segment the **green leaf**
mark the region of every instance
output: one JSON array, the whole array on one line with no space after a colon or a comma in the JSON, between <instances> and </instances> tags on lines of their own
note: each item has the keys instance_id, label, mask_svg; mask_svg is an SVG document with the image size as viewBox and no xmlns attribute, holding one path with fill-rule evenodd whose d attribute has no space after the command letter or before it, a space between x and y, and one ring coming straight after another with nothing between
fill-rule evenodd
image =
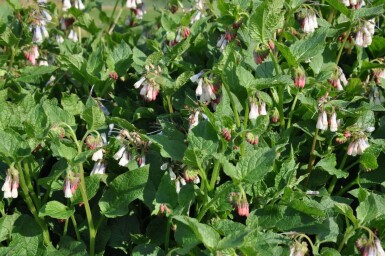
<instances>
[{"instance_id":1,"label":"green leaf","mask_svg":"<svg viewBox=\"0 0 385 256\"><path fill-rule=\"evenodd\" d=\"M354 225L358 224L358 222L355 216L354 215L352 208L348 205L343 203L337 203L336 201L335 206L336 210L351 220Z\"/></svg>"},{"instance_id":2,"label":"green leaf","mask_svg":"<svg viewBox=\"0 0 385 256\"><path fill-rule=\"evenodd\" d=\"M143 255L154 256L164 256L165 254L160 247L150 244L142 244L133 248L133 250L131 254L133 256L139 256Z\"/></svg>"},{"instance_id":3,"label":"green leaf","mask_svg":"<svg viewBox=\"0 0 385 256\"><path fill-rule=\"evenodd\" d=\"M345 178L349 175L348 173L336 168L337 161L336 160L336 155L335 157L334 153L323 158L317 163L315 167L318 167L329 173L330 175L334 175L338 178Z\"/></svg>"},{"instance_id":4,"label":"green leaf","mask_svg":"<svg viewBox=\"0 0 385 256\"><path fill-rule=\"evenodd\" d=\"M99 202L99 206L102 214L110 218L114 218L118 216L122 216L128 214L128 204L137 199L144 200L144 196L143 194L149 175L149 166L147 165L143 167L135 170L129 171L118 176L109 184L109 188L104 192L102 197Z\"/></svg>"},{"instance_id":5,"label":"green leaf","mask_svg":"<svg viewBox=\"0 0 385 256\"><path fill-rule=\"evenodd\" d=\"M19 82L39 84L43 81L47 81L48 79L44 80L44 76L52 75L53 72L58 69L58 67L49 65L51 66L28 66L24 68L20 69L20 76L15 80Z\"/></svg>"},{"instance_id":6,"label":"green leaf","mask_svg":"<svg viewBox=\"0 0 385 256\"><path fill-rule=\"evenodd\" d=\"M274 33L280 28L282 28L284 20L284 11L282 10L284 2L284 0L266 0L259 5L256 9L254 13L250 18L249 24L250 32L252 39L257 41L257 43L261 43L265 42L273 37Z\"/></svg>"},{"instance_id":7,"label":"green leaf","mask_svg":"<svg viewBox=\"0 0 385 256\"><path fill-rule=\"evenodd\" d=\"M74 114L72 115L77 115L82 113L85 107L83 103L80 99L78 95L74 94L70 94L69 96L68 94L63 96L61 100L61 105L62 105L64 110L68 112Z\"/></svg>"},{"instance_id":8,"label":"green leaf","mask_svg":"<svg viewBox=\"0 0 385 256\"><path fill-rule=\"evenodd\" d=\"M281 43L277 42L275 45L281 53L282 55L286 60L289 65L293 67L298 67L298 64L296 59L293 55L290 49L290 48L285 45Z\"/></svg>"},{"instance_id":9,"label":"green leaf","mask_svg":"<svg viewBox=\"0 0 385 256\"><path fill-rule=\"evenodd\" d=\"M189 227L195 235L197 239L203 243L208 249L213 250L215 249L218 244L220 237L218 233L211 227L205 224L199 223L196 219L185 216L177 215L179 216L173 216L174 219L181 222Z\"/></svg>"},{"instance_id":10,"label":"green leaf","mask_svg":"<svg viewBox=\"0 0 385 256\"><path fill-rule=\"evenodd\" d=\"M60 256L70 256L74 255L79 256L84 256L88 255L86 249L87 249L85 244L81 241L77 241L72 238L68 236L62 236L60 241L58 245L60 254Z\"/></svg>"},{"instance_id":11,"label":"green leaf","mask_svg":"<svg viewBox=\"0 0 385 256\"><path fill-rule=\"evenodd\" d=\"M6 28L5 31L1 31L0 34L0 45L9 46L13 46L17 44L19 40L14 34L10 28ZM4 5L1 7L4 8ZM16 2L18 2L17 0Z\"/></svg>"},{"instance_id":12,"label":"green leaf","mask_svg":"<svg viewBox=\"0 0 385 256\"><path fill-rule=\"evenodd\" d=\"M318 29L313 33L311 34L306 38L301 40L296 41L295 43L290 46L290 50L292 54L296 59L299 62L303 62L307 61L313 57L323 52L325 47L325 40L327 33L327 29L329 28L323 27Z\"/></svg>"},{"instance_id":13,"label":"green leaf","mask_svg":"<svg viewBox=\"0 0 385 256\"><path fill-rule=\"evenodd\" d=\"M345 15L345 16L350 17L351 15L351 11L339 0L326 0L326 2L328 2L331 6L332 7L334 8Z\"/></svg>"},{"instance_id":14,"label":"green leaf","mask_svg":"<svg viewBox=\"0 0 385 256\"><path fill-rule=\"evenodd\" d=\"M379 195L373 193L366 197L366 199L362 202L360 203L356 210L357 214L357 218L360 222L361 224L366 225L370 225L370 222L380 218L380 217L384 217L385 213L385 198L383 195Z\"/></svg>"},{"instance_id":15,"label":"green leaf","mask_svg":"<svg viewBox=\"0 0 385 256\"><path fill-rule=\"evenodd\" d=\"M50 146L50 147L52 151L52 156L56 157L60 157L64 158L69 161L70 161L74 160L78 153L77 148L76 150L75 145L67 140L61 140L57 138L55 138L52 142Z\"/></svg>"},{"instance_id":16,"label":"green leaf","mask_svg":"<svg viewBox=\"0 0 385 256\"><path fill-rule=\"evenodd\" d=\"M178 24L174 21L173 16L173 15L168 12L163 12L160 20L161 22L162 27L167 31L170 32L175 32L177 30L178 26Z\"/></svg>"},{"instance_id":17,"label":"green leaf","mask_svg":"<svg viewBox=\"0 0 385 256\"><path fill-rule=\"evenodd\" d=\"M15 159L19 157L27 156L27 155L31 153L31 149L29 148L27 143L16 133L11 130L3 131L5 130L0 130L0 137L2 142L0 144L0 154L4 156L5 158L9 157Z\"/></svg>"},{"instance_id":18,"label":"green leaf","mask_svg":"<svg viewBox=\"0 0 385 256\"><path fill-rule=\"evenodd\" d=\"M239 67L236 67L236 74L238 78L239 82L239 84L247 89L251 89L249 88L253 86L253 81L254 83L255 79L251 72L241 66L237 66Z\"/></svg>"},{"instance_id":19,"label":"green leaf","mask_svg":"<svg viewBox=\"0 0 385 256\"><path fill-rule=\"evenodd\" d=\"M103 112L101 108L98 106L96 101L91 98L87 99L87 104L86 108L81 115L82 119L86 121L87 125L87 129L90 130L98 129L104 126L105 124L105 117Z\"/></svg>"},{"instance_id":20,"label":"green leaf","mask_svg":"<svg viewBox=\"0 0 385 256\"><path fill-rule=\"evenodd\" d=\"M100 175L94 175L86 177L85 176L86 192L88 200L91 200L96 194L99 188L100 182ZM72 202L71 200L72 205L75 205L80 203L84 201L83 200L80 189L77 189L72 198Z\"/></svg>"},{"instance_id":21,"label":"green leaf","mask_svg":"<svg viewBox=\"0 0 385 256\"><path fill-rule=\"evenodd\" d=\"M102 71L104 61L103 60L102 51L101 47L98 47L96 50L92 51L88 59L86 67L86 70L89 75L98 77L100 73L101 69Z\"/></svg>"},{"instance_id":22,"label":"green leaf","mask_svg":"<svg viewBox=\"0 0 385 256\"><path fill-rule=\"evenodd\" d=\"M136 216L130 216L126 215L126 216L113 219L110 219L108 222L111 229L111 236L109 241L108 242L108 246L112 247L113 248L117 248L122 250L126 253L126 248L125 244L127 244L131 241L130 234L136 234L140 233L139 224L138 220Z\"/></svg>"},{"instance_id":23,"label":"green leaf","mask_svg":"<svg viewBox=\"0 0 385 256\"><path fill-rule=\"evenodd\" d=\"M354 10L352 13L352 20L356 20L364 18L369 18L378 16L382 15L384 11L383 6L384 5L377 5L379 6L369 7L371 8L366 7Z\"/></svg>"},{"instance_id":24,"label":"green leaf","mask_svg":"<svg viewBox=\"0 0 385 256\"><path fill-rule=\"evenodd\" d=\"M128 44L126 43L122 40L120 44L114 48L110 56L109 56L112 60L113 61L114 71L118 73L119 77L125 74L129 68L131 63L132 63L132 59L129 57L132 55L132 51Z\"/></svg>"},{"instance_id":25,"label":"green leaf","mask_svg":"<svg viewBox=\"0 0 385 256\"><path fill-rule=\"evenodd\" d=\"M57 201L49 201L49 202L42 206L39 212L39 216L43 217L45 216L49 216L53 218L60 219L67 219L72 215L74 214L75 210L76 209L71 209L69 208L65 205Z\"/></svg>"},{"instance_id":26,"label":"green leaf","mask_svg":"<svg viewBox=\"0 0 385 256\"><path fill-rule=\"evenodd\" d=\"M15 213L11 215L3 215L0 219L0 242L2 242L6 240L11 238L11 236L14 224L16 220L20 215L16 213Z\"/></svg>"},{"instance_id":27,"label":"green leaf","mask_svg":"<svg viewBox=\"0 0 385 256\"><path fill-rule=\"evenodd\" d=\"M73 115L71 115L68 111L64 110L57 106L57 104L54 104L54 101L44 101L43 106L43 108L50 124L57 124L62 122L67 124L72 127L75 127L76 125L75 119Z\"/></svg>"}]
</instances>

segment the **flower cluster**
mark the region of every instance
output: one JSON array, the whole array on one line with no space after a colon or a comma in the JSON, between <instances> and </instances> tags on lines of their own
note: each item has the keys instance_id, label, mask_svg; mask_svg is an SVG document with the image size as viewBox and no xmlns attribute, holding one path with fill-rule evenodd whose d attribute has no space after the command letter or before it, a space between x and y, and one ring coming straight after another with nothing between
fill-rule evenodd
<instances>
[{"instance_id":1,"label":"flower cluster","mask_svg":"<svg viewBox=\"0 0 385 256\"><path fill-rule=\"evenodd\" d=\"M373 18L372 20L364 21L363 22L359 28L357 29L354 41L357 46L368 47L372 42L372 37L375 31L375 21Z\"/></svg>"},{"instance_id":2,"label":"flower cluster","mask_svg":"<svg viewBox=\"0 0 385 256\"><path fill-rule=\"evenodd\" d=\"M363 0L341 0L341 1L345 6L350 7L355 9L359 9L364 6L365 6L365 1Z\"/></svg>"},{"instance_id":3,"label":"flower cluster","mask_svg":"<svg viewBox=\"0 0 385 256\"><path fill-rule=\"evenodd\" d=\"M191 77L190 78L191 82L195 83L199 83L196 89L196 95L200 102L204 104L208 104L209 103L213 100L217 100L216 92L217 94L218 87L214 86L213 83L212 78L213 80L213 74L211 73L208 78L204 76L205 72L204 71L200 71L200 72Z\"/></svg>"},{"instance_id":4,"label":"flower cluster","mask_svg":"<svg viewBox=\"0 0 385 256\"><path fill-rule=\"evenodd\" d=\"M333 111L330 115L329 120L328 117L327 112L324 110L323 110L319 112L318 120L317 121L316 128L320 130L327 130L329 127L331 132L335 132L338 130L338 126L337 115L335 111L333 109Z\"/></svg>"},{"instance_id":5,"label":"flower cluster","mask_svg":"<svg viewBox=\"0 0 385 256\"><path fill-rule=\"evenodd\" d=\"M385 79L385 69L377 68L376 68L372 70L373 75L376 83L379 84L381 84L381 79Z\"/></svg>"},{"instance_id":6,"label":"flower cluster","mask_svg":"<svg viewBox=\"0 0 385 256\"><path fill-rule=\"evenodd\" d=\"M360 238L356 240L355 244L357 248L363 256L385 256L385 252L381 244L381 242L378 238L378 237L374 235L374 239L372 239Z\"/></svg>"},{"instance_id":7,"label":"flower cluster","mask_svg":"<svg viewBox=\"0 0 385 256\"><path fill-rule=\"evenodd\" d=\"M274 41L269 41L268 46L264 45L261 44L256 46L253 52L253 54L254 60L256 64L262 64L267 57L268 57L269 53L275 49L275 44L272 42Z\"/></svg>"},{"instance_id":8,"label":"flower cluster","mask_svg":"<svg viewBox=\"0 0 385 256\"><path fill-rule=\"evenodd\" d=\"M312 10L307 10L300 16L301 18L301 23L302 29L304 33L310 33L314 32L317 27L318 29L318 24L316 15L314 11Z\"/></svg>"},{"instance_id":9,"label":"flower cluster","mask_svg":"<svg viewBox=\"0 0 385 256\"><path fill-rule=\"evenodd\" d=\"M260 100L258 100L254 97L253 97L251 98L250 99L250 105L249 118L250 120L254 120L258 118L258 116L263 115L267 115L266 103L264 101Z\"/></svg>"},{"instance_id":10,"label":"flower cluster","mask_svg":"<svg viewBox=\"0 0 385 256\"><path fill-rule=\"evenodd\" d=\"M369 145L367 137L361 133L359 133L353 135L350 144L348 145L347 154L348 155L354 156L363 154L363 152L371 145Z\"/></svg>"},{"instance_id":11,"label":"flower cluster","mask_svg":"<svg viewBox=\"0 0 385 256\"><path fill-rule=\"evenodd\" d=\"M343 90L343 86L345 86L349 83L348 82L344 74L343 70L339 67L337 67L337 71L335 72L333 76L329 81L330 84L338 90L340 91Z\"/></svg>"},{"instance_id":12,"label":"flower cluster","mask_svg":"<svg viewBox=\"0 0 385 256\"><path fill-rule=\"evenodd\" d=\"M298 240L294 240L296 241L290 246L290 256L303 256L307 255L308 251L308 246L306 242L299 242Z\"/></svg>"},{"instance_id":13,"label":"flower cluster","mask_svg":"<svg viewBox=\"0 0 385 256\"><path fill-rule=\"evenodd\" d=\"M90 135L87 137L85 142L87 146L90 150L93 150L98 149L93 153L92 157L92 161L96 161L95 162L94 166L91 172L91 175L98 174L104 174L106 170L107 165L106 164L103 160L103 156L104 152L103 145L107 144L106 134L102 133L101 135L100 133L100 137L95 137L94 135Z\"/></svg>"},{"instance_id":14,"label":"flower cluster","mask_svg":"<svg viewBox=\"0 0 385 256\"><path fill-rule=\"evenodd\" d=\"M5 181L2 187L2 191L4 192L4 198L17 198L18 196L19 178L19 174L17 170L15 168L11 167L7 170L7 173Z\"/></svg>"},{"instance_id":15,"label":"flower cluster","mask_svg":"<svg viewBox=\"0 0 385 256\"><path fill-rule=\"evenodd\" d=\"M157 81L157 78L160 77L162 71L160 67L160 66L155 67L155 66L151 64L145 66L146 71L147 71L146 75L142 76L134 85L135 88L138 89L141 87L140 91L140 95L147 101L154 101L159 93L160 89L160 86Z\"/></svg>"},{"instance_id":16,"label":"flower cluster","mask_svg":"<svg viewBox=\"0 0 385 256\"><path fill-rule=\"evenodd\" d=\"M371 90L369 97L369 102L376 105L381 105L385 102L385 98L384 98L382 93L378 87L376 86L374 86Z\"/></svg>"}]
</instances>

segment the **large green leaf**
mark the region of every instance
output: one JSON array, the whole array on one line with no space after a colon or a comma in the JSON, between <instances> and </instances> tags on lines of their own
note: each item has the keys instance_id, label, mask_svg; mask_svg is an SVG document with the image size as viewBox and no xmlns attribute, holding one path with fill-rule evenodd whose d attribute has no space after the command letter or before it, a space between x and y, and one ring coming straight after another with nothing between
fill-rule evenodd
<instances>
[{"instance_id":1,"label":"large green leaf","mask_svg":"<svg viewBox=\"0 0 385 256\"><path fill-rule=\"evenodd\" d=\"M49 201L49 202L42 206L42 207L39 212L39 216L47 216L58 219L67 219L72 215L74 214L75 210L76 209L71 209L69 208L65 205L57 201Z\"/></svg>"},{"instance_id":2,"label":"large green leaf","mask_svg":"<svg viewBox=\"0 0 385 256\"><path fill-rule=\"evenodd\" d=\"M327 33L327 27L323 27L318 29L313 33L306 38L295 42L295 43L290 46L290 50L292 54L296 59L299 62L303 62L307 61L318 54L319 54L323 52L325 47L325 40Z\"/></svg>"},{"instance_id":3,"label":"large green leaf","mask_svg":"<svg viewBox=\"0 0 385 256\"><path fill-rule=\"evenodd\" d=\"M99 202L99 206L101 210L101 213L108 217L113 218L120 216L126 215L128 212L128 204L129 204L136 199L144 200L144 193L145 187L149 177L149 166L148 165L135 170L129 171L118 176L109 184L109 188L105 191L102 197Z\"/></svg>"}]
</instances>

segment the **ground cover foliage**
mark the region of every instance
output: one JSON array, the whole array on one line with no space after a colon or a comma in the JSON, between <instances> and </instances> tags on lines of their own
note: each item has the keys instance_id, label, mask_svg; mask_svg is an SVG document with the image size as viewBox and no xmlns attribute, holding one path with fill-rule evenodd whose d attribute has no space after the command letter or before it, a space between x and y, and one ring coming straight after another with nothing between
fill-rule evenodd
<instances>
[{"instance_id":1,"label":"ground cover foliage","mask_svg":"<svg viewBox=\"0 0 385 256\"><path fill-rule=\"evenodd\" d=\"M385 70L384 7L381 0L333 0L313 1L297 0L169 1L161 8L148 6L140 0L117 1L112 10L105 14L101 2L82 0L56 2L7 0L0 8L0 172L3 195L0 204L0 255L331 255L385 255L382 245L385 240L384 152L385 148L385 122L384 109Z\"/></svg>"}]
</instances>

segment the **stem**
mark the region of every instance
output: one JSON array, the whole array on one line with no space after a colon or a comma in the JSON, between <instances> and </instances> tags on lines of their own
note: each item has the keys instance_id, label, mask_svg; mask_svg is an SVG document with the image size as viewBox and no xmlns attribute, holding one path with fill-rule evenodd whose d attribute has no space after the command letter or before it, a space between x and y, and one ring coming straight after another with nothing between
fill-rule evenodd
<instances>
[{"instance_id":1,"label":"stem","mask_svg":"<svg viewBox=\"0 0 385 256\"><path fill-rule=\"evenodd\" d=\"M341 57L342 53L343 50L347 40L349 36L351 31L351 26L348 30L347 34L345 36L341 46L338 53L336 60L336 65L338 66L339 61Z\"/></svg>"},{"instance_id":2,"label":"stem","mask_svg":"<svg viewBox=\"0 0 385 256\"><path fill-rule=\"evenodd\" d=\"M74 215L71 215L71 220L73 224L76 235L77 240L79 241L81 240L79 232L77 225L76 218L75 220Z\"/></svg>"},{"instance_id":3,"label":"stem","mask_svg":"<svg viewBox=\"0 0 385 256\"><path fill-rule=\"evenodd\" d=\"M291 124L293 113L294 110L298 100L298 94L296 94L296 95L293 102L292 106L290 110L289 117L287 125L287 129L291 127Z\"/></svg>"},{"instance_id":4,"label":"stem","mask_svg":"<svg viewBox=\"0 0 385 256\"><path fill-rule=\"evenodd\" d=\"M245 151L245 143L246 131L245 131L247 128L249 116L249 103L246 99L245 106L245 113L243 123L242 140L240 147L241 158L242 156L243 158Z\"/></svg>"},{"instance_id":5,"label":"stem","mask_svg":"<svg viewBox=\"0 0 385 256\"><path fill-rule=\"evenodd\" d=\"M214 190L215 186L215 184L219 175L220 164L218 160L215 160L214 165L213 171L210 182L209 191L210 191Z\"/></svg>"},{"instance_id":6,"label":"stem","mask_svg":"<svg viewBox=\"0 0 385 256\"><path fill-rule=\"evenodd\" d=\"M8 67L8 74L9 74L12 68L14 62L15 56L15 51L14 47L10 47L11 52L11 56Z\"/></svg>"},{"instance_id":7,"label":"stem","mask_svg":"<svg viewBox=\"0 0 385 256\"><path fill-rule=\"evenodd\" d=\"M337 177L335 176L334 175L328 189L329 194L331 194L332 193L337 181ZM339 169L342 169L344 166L346 162L347 158L347 153L345 153L340 165Z\"/></svg>"},{"instance_id":8,"label":"stem","mask_svg":"<svg viewBox=\"0 0 385 256\"><path fill-rule=\"evenodd\" d=\"M108 32L108 34L112 34L113 30L114 30L115 26L117 23L122 13L123 9L122 6L119 10L118 14L115 19Z\"/></svg>"},{"instance_id":9,"label":"stem","mask_svg":"<svg viewBox=\"0 0 385 256\"><path fill-rule=\"evenodd\" d=\"M65 221L64 229L63 231L63 235L64 237L67 233L68 225L69 221L68 217Z\"/></svg>"},{"instance_id":10,"label":"stem","mask_svg":"<svg viewBox=\"0 0 385 256\"><path fill-rule=\"evenodd\" d=\"M166 233L165 240L165 251L167 254L169 247L169 241L170 233L171 225L171 221L169 218L167 221Z\"/></svg>"},{"instance_id":11,"label":"stem","mask_svg":"<svg viewBox=\"0 0 385 256\"><path fill-rule=\"evenodd\" d=\"M43 218L39 218L37 211L32 201L28 192L28 188L25 182L25 180L23 172L20 168L19 170L19 183L24 195L24 199L28 207L35 219L38 224L41 228L43 232L44 244L47 245L51 244L49 231L47 226ZM20 163L17 164L20 166Z\"/></svg>"},{"instance_id":12,"label":"stem","mask_svg":"<svg viewBox=\"0 0 385 256\"><path fill-rule=\"evenodd\" d=\"M354 227L353 229L350 225L350 227L348 227L346 231L342 241L341 242L338 247L338 250L340 253L343 247L345 243L346 245L346 243L350 237L351 232L354 231Z\"/></svg>"},{"instance_id":13,"label":"stem","mask_svg":"<svg viewBox=\"0 0 385 256\"><path fill-rule=\"evenodd\" d=\"M207 176L205 170L202 168L200 163L198 162L200 161L197 161L198 167L198 171L200 175L202 178L203 184L201 185L205 185L205 186L208 190L210 187L210 186L208 182Z\"/></svg>"},{"instance_id":14,"label":"stem","mask_svg":"<svg viewBox=\"0 0 385 256\"><path fill-rule=\"evenodd\" d=\"M115 4L112 11L110 18L110 20L113 20L114 15L118 4L120 1L121 0L116 0ZM110 27L114 24L112 22L109 27Z\"/></svg>"},{"instance_id":15,"label":"stem","mask_svg":"<svg viewBox=\"0 0 385 256\"><path fill-rule=\"evenodd\" d=\"M235 117L236 125L239 129L241 127L240 120L237 109L236 108L234 100L231 93L230 89L227 84L228 83L223 83L223 85L229 97L230 103Z\"/></svg>"},{"instance_id":16,"label":"stem","mask_svg":"<svg viewBox=\"0 0 385 256\"><path fill-rule=\"evenodd\" d=\"M81 163L79 164L80 182L80 189L85 209L86 213L87 220L89 228L90 240L90 256L94 256L96 231L93 224L92 215L86 191L86 187L85 183L84 174L83 164Z\"/></svg>"},{"instance_id":17,"label":"stem","mask_svg":"<svg viewBox=\"0 0 385 256\"><path fill-rule=\"evenodd\" d=\"M350 188L357 184L357 178L355 179L345 186L344 187L344 188L339 191L338 192L336 195L337 196L341 196L347 192Z\"/></svg>"},{"instance_id":18,"label":"stem","mask_svg":"<svg viewBox=\"0 0 385 256\"><path fill-rule=\"evenodd\" d=\"M315 155L314 153L317 140L318 133L319 129L316 128L314 135L314 136L311 149L310 154L308 165L307 172L309 175L306 179L305 184L306 187L307 185L309 180L310 174L312 170L315 160Z\"/></svg>"},{"instance_id":19,"label":"stem","mask_svg":"<svg viewBox=\"0 0 385 256\"><path fill-rule=\"evenodd\" d=\"M170 114L173 114L174 113L172 105L171 98L168 94L166 97L169 110Z\"/></svg>"},{"instance_id":20,"label":"stem","mask_svg":"<svg viewBox=\"0 0 385 256\"><path fill-rule=\"evenodd\" d=\"M35 205L38 211L40 209L41 205L41 204L34 190L32 185L31 180L28 164L26 163L24 163L24 172L26 184L30 194L31 194L32 200ZM18 163L18 167L21 171L21 165L22 164Z\"/></svg>"},{"instance_id":21,"label":"stem","mask_svg":"<svg viewBox=\"0 0 385 256\"><path fill-rule=\"evenodd\" d=\"M284 112L283 110L284 90L283 85L278 85L278 96L279 100L278 105L278 109L280 117L280 122L281 130L283 130L285 126ZM276 57L272 52L270 52L270 56L273 62L276 73L276 75L280 74L279 68Z\"/></svg>"}]
</instances>

